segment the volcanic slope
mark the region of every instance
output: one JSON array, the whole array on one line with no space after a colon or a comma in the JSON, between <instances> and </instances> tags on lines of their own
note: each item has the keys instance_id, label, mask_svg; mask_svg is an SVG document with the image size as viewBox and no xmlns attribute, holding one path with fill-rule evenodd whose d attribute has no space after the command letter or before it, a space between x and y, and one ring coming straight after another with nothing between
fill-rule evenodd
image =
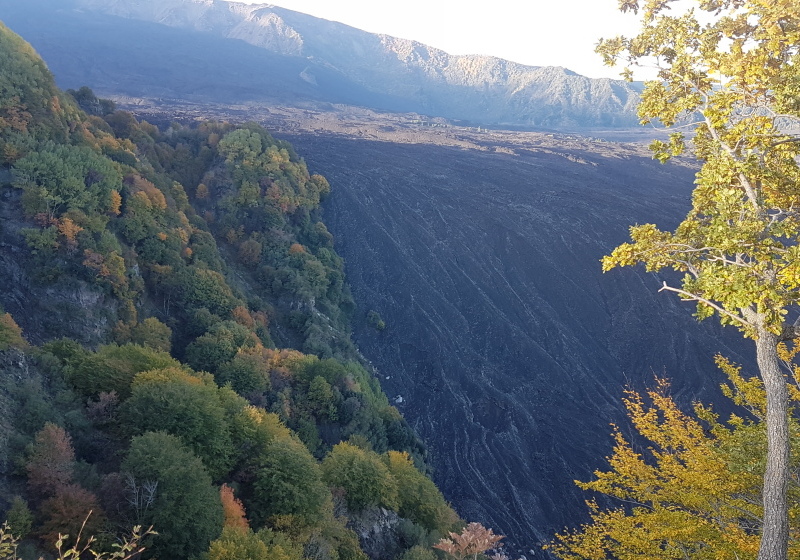
<instances>
[{"instance_id":1,"label":"volcanic slope","mask_svg":"<svg viewBox=\"0 0 800 560\"><path fill-rule=\"evenodd\" d=\"M396 143L319 133L286 135L304 156L310 168L329 177L334 189L325 211L360 311L355 330L358 347L382 371L384 389L434 450L435 480L463 517L481 521L505 534L530 557L543 555L538 545L555 531L584 520L584 496L572 480L587 479L611 451L610 421L626 426L620 401L625 387L653 386L655 376L671 378L673 395L685 405L697 398L713 402L721 378L712 361L717 352L745 361L738 335L692 319L690 305L657 292L663 278L637 270L601 274L599 258L625 239L629 224L651 222L670 227L686 212L694 172L686 166L657 164L642 146L612 144L544 134L473 134L470 140L441 142L443 136L416 134L411 142ZM364 315L375 309L387 323L383 332L370 326Z\"/></svg>"}]
</instances>

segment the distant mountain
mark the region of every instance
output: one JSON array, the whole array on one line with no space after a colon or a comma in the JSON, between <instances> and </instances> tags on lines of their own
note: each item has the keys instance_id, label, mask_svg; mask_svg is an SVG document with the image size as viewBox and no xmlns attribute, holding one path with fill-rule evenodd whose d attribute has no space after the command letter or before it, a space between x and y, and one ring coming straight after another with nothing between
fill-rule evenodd
<instances>
[{"instance_id":1,"label":"distant mountain","mask_svg":"<svg viewBox=\"0 0 800 560\"><path fill-rule=\"evenodd\" d=\"M272 5L251 5L213 0L0 0L0 19L25 36L46 59L62 87L77 87L87 84L103 93L148 97L174 97L199 101L300 103L312 101L358 105L381 110L415 112L478 123L561 128L633 126L636 122L635 110L640 86L619 80L589 79L561 67L533 67L489 56L456 56L414 41L374 34Z\"/></svg>"}]
</instances>

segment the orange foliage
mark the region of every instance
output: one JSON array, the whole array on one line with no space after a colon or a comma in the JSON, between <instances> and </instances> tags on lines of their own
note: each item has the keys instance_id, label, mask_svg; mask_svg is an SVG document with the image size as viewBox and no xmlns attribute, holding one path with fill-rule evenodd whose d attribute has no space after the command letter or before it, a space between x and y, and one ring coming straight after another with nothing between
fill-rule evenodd
<instances>
[{"instance_id":1,"label":"orange foliage","mask_svg":"<svg viewBox=\"0 0 800 560\"><path fill-rule=\"evenodd\" d=\"M232 310L231 315L235 322L248 328L251 329L255 328L255 321L247 309L243 306L238 306Z\"/></svg>"},{"instance_id":2,"label":"orange foliage","mask_svg":"<svg viewBox=\"0 0 800 560\"><path fill-rule=\"evenodd\" d=\"M256 324L257 325L266 328L269 324L269 319L267 315L264 311L258 311L251 314Z\"/></svg>"},{"instance_id":3,"label":"orange foliage","mask_svg":"<svg viewBox=\"0 0 800 560\"><path fill-rule=\"evenodd\" d=\"M10 128L13 130L24 133L27 132L28 125L32 119L32 115L21 106L13 105L3 109L0 113L0 125L3 125L2 128Z\"/></svg>"},{"instance_id":4,"label":"orange foliage","mask_svg":"<svg viewBox=\"0 0 800 560\"><path fill-rule=\"evenodd\" d=\"M262 351L265 360L271 373L285 379L289 379L293 376L292 372L298 364L309 358L299 351L287 349L277 350L264 348Z\"/></svg>"},{"instance_id":5,"label":"orange foliage","mask_svg":"<svg viewBox=\"0 0 800 560\"><path fill-rule=\"evenodd\" d=\"M51 102L50 107L53 112L59 115L62 111L61 105L58 96L54 96L51 98Z\"/></svg>"},{"instance_id":6,"label":"orange foliage","mask_svg":"<svg viewBox=\"0 0 800 560\"><path fill-rule=\"evenodd\" d=\"M27 343L23 337L22 330L9 313L0 314L0 350L4 350L10 346L21 348L27 347Z\"/></svg>"},{"instance_id":7,"label":"orange foliage","mask_svg":"<svg viewBox=\"0 0 800 560\"><path fill-rule=\"evenodd\" d=\"M74 251L78 247L77 238L77 234L83 230L83 228L77 225L73 220L68 217L64 217L58 220L58 224L57 227L60 234L66 239L67 247L70 252Z\"/></svg>"},{"instance_id":8,"label":"orange foliage","mask_svg":"<svg viewBox=\"0 0 800 560\"><path fill-rule=\"evenodd\" d=\"M162 241L166 241L168 238L167 234L164 232L159 232L158 234L158 238Z\"/></svg>"},{"instance_id":9,"label":"orange foliage","mask_svg":"<svg viewBox=\"0 0 800 560\"><path fill-rule=\"evenodd\" d=\"M154 184L139 175L130 175L125 178L125 182L129 187L134 196L143 196L148 203L147 206L160 210L166 209L167 205L164 195Z\"/></svg>"},{"instance_id":10,"label":"orange foliage","mask_svg":"<svg viewBox=\"0 0 800 560\"><path fill-rule=\"evenodd\" d=\"M220 498L222 503L224 515L223 527L228 527L241 529L246 531L250 527L245 516L245 512L244 507L241 501L237 499L234 495L233 489L224 484L220 488Z\"/></svg>"},{"instance_id":11,"label":"orange foliage","mask_svg":"<svg viewBox=\"0 0 800 560\"><path fill-rule=\"evenodd\" d=\"M298 243L294 243L290 246L289 250L289 254L296 254L305 253L306 251L304 247L300 244Z\"/></svg>"},{"instance_id":12,"label":"orange foliage","mask_svg":"<svg viewBox=\"0 0 800 560\"><path fill-rule=\"evenodd\" d=\"M95 271L98 276L104 278L110 276L110 271L106 265L104 256L89 249L84 249L84 260L82 264L88 268Z\"/></svg>"}]
</instances>

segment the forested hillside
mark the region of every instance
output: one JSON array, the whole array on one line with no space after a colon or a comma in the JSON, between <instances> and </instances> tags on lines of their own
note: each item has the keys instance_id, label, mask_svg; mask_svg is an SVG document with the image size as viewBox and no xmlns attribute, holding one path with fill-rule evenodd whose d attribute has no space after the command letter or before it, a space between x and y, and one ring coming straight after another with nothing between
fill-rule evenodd
<instances>
[{"instance_id":1,"label":"forested hillside","mask_svg":"<svg viewBox=\"0 0 800 560\"><path fill-rule=\"evenodd\" d=\"M362 365L348 333L354 305L318 203L331 189L323 176L311 175L292 147L256 125L235 126L217 122L160 128L120 111L85 88L65 93L57 89L47 68L30 46L0 23L0 282L0 426L0 507L17 537L27 537L20 555L51 547L59 532L75 536L91 510L84 532L97 535L101 550L138 525L153 526L158 535L147 537L145 557L272 558L428 558L430 545L461 522L425 473L425 447L384 395L372 373Z\"/></svg>"}]
</instances>

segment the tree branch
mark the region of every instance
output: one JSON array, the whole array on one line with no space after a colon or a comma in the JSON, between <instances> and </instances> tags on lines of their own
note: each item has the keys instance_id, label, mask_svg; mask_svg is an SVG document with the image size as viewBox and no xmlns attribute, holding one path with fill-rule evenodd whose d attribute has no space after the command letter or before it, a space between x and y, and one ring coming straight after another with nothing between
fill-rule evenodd
<instances>
[{"instance_id":1,"label":"tree branch","mask_svg":"<svg viewBox=\"0 0 800 560\"><path fill-rule=\"evenodd\" d=\"M683 296L688 300L700 302L707 305L715 310L722 315L726 316L748 327L755 328L755 326L740 316L725 309L712 301L687 291L670 286L664 281L662 287L659 291L671 291Z\"/></svg>"}]
</instances>

